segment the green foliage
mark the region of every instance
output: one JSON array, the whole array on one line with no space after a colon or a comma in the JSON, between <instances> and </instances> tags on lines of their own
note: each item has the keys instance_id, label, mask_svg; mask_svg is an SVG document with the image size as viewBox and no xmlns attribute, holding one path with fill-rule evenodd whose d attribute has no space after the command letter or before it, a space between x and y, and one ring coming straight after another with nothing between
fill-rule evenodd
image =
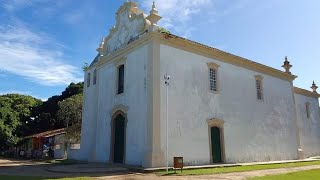
<instances>
[{"instance_id":1,"label":"green foliage","mask_svg":"<svg viewBox=\"0 0 320 180\"><path fill-rule=\"evenodd\" d=\"M71 96L71 97L59 102L58 104L59 108L58 115L58 119L63 122L66 127L66 136L67 140L72 141L79 141L80 137L81 128L82 114L82 103L83 95L81 94L76 94L78 95Z\"/></svg>"},{"instance_id":2,"label":"green foliage","mask_svg":"<svg viewBox=\"0 0 320 180\"><path fill-rule=\"evenodd\" d=\"M63 91L61 96L60 97L60 98L65 99L77 94L79 94L83 92L83 82L82 82L75 84L76 83L72 83L64 90L66 91Z\"/></svg>"},{"instance_id":3,"label":"green foliage","mask_svg":"<svg viewBox=\"0 0 320 180\"><path fill-rule=\"evenodd\" d=\"M78 83L72 83L63 91L61 95L51 97L47 101L43 102L30 96L21 95L17 94L12 94L4 95L0 96L0 150L12 146L16 145L25 136L49 130L57 129L66 127L64 121L59 117L58 119L58 113L59 107L58 103L73 96L78 94L82 94L83 88L83 82ZM82 107L82 103L80 106Z\"/></svg>"},{"instance_id":4,"label":"green foliage","mask_svg":"<svg viewBox=\"0 0 320 180\"><path fill-rule=\"evenodd\" d=\"M28 134L32 134L55 129L64 128L65 126L64 122L63 122L60 117L59 119L57 114L59 109L58 103L72 96L77 94L81 94L83 91L83 82L79 82L81 83L72 83L58 96L53 96L51 97L45 102L39 106L35 107L32 112L32 117L36 119L35 120L28 124L31 129L32 130L28 132Z\"/></svg>"},{"instance_id":5,"label":"green foliage","mask_svg":"<svg viewBox=\"0 0 320 180\"><path fill-rule=\"evenodd\" d=\"M41 104L41 100L36 99L30 96L21 95L17 94L9 94L5 95L1 95L0 98L0 150L9 146L16 145L21 138L24 130L24 126L31 113L32 108Z\"/></svg>"},{"instance_id":6,"label":"green foliage","mask_svg":"<svg viewBox=\"0 0 320 180\"><path fill-rule=\"evenodd\" d=\"M89 64L88 63L84 63L84 65L82 67L83 71L85 71L89 68Z\"/></svg>"},{"instance_id":7,"label":"green foliage","mask_svg":"<svg viewBox=\"0 0 320 180\"><path fill-rule=\"evenodd\" d=\"M168 30L162 27L161 28L160 26L158 31L162 33L165 33L170 34L172 33Z\"/></svg>"}]
</instances>

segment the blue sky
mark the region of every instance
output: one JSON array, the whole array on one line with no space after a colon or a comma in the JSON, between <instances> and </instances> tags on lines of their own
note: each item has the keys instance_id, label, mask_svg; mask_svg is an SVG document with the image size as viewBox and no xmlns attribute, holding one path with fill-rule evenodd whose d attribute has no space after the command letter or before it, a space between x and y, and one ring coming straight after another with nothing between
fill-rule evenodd
<instances>
[{"instance_id":1,"label":"blue sky","mask_svg":"<svg viewBox=\"0 0 320 180\"><path fill-rule=\"evenodd\" d=\"M13 93L20 93L32 95L39 98L44 99L61 93L70 82L83 81L83 73L81 69L85 61L90 63L96 54L96 50L102 37L107 36L109 30L115 23L115 13L125 0L54 0L0 0L0 94ZM286 55L293 66L292 73L299 76L294 82L295 86L309 89L313 80L320 84L320 73L319 69L320 63L320 0L271 0L265 1L245 0L158 0L156 2L159 13L163 18L159 23L173 33L220 49L255 61L282 70L281 66ZM147 12L151 9L152 0L137 0L141 8Z\"/></svg>"}]
</instances>

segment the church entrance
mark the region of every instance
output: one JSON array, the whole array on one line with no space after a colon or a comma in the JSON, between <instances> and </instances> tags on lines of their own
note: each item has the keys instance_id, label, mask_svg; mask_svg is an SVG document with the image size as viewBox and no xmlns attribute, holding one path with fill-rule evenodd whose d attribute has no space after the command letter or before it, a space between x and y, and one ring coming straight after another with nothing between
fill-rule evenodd
<instances>
[{"instance_id":1,"label":"church entrance","mask_svg":"<svg viewBox=\"0 0 320 180\"><path fill-rule=\"evenodd\" d=\"M126 135L125 131L126 121L125 117L121 114L120 114L116 116L116 117L113 121L113 159L113 163L120 163L120 164L124 163L125 145L125 135Z\"/></svg>"},{"instance_id":2,"label":"church entrance","mask_svg":"<svg viewBox=\"0 0 320 180\"><path fill-rule=\"evenodd\" d=\"M212 161L214 163L222 163L222 156L221 143L221 139L220 128L216 127L211 127L211 139Z\"/></svg>"}]
</instances>

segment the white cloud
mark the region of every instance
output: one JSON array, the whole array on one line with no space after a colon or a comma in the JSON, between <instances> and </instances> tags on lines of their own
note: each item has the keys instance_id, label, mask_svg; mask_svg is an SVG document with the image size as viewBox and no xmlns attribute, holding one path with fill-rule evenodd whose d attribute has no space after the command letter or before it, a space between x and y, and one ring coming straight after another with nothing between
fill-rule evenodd
<instances>
[{"instance_id":1,"label":"white cloud","mask_svg":"<svg viewBox=\"0 0 320 180\"><path fill-rule=\"evenodd\" d=\"M29 95L30 93L31 92L26 92L14 90L11 90L7 91L0 91L0 95L13 94L18 94Z\"/></svg>"},{"instance_id":2,"label":"white cloud","mask_svg":"<svg viewBox=\"0 0 320 180\"><path fill-rule=\"evenodd\" d=\"M158 23L162 26L184 37L188 37L194 29L190 21L193 15L198 15L196 14L202 13L202 9L212 5L213 1L211 0L156 0L156 7L160 15L164 18ZM142 7L148 12L151 10L151 5L154 0L141 0Z\"/></svg>"},{"instance_id":3,"label":"white cloud","mask_svg":"<svg viewBox=\"0 0 320 180\"><path fill-rule=\"evenodd\" d=\"M37 10L32 12L33 15L39 18L45 18L47 19L58 16L63 12L64 12L64 7L69 4L72 0L25 0L4 0L0 1L0 5L4 10L10 14L14 14L19 11L24 9L33 8Z\"/></svg>"},{"instance_id":4,"label":"white cloud","mask_svg":"<svg viewBox=\"0 0 320 180\"><path fill-rule=\"evenodd\" d=\"M50 0L3 0L2 5L2 7L8 11L12 12L17 10L32 6L36 4L43 3L45 3L49 1Z\"/></svg>"},{"instance_id":5,"label":"white cloud","mask_svg":"<svg viewBox=\"0 0 320 180\"><path fill-rule=\"evenodd\" d=\"M27 28L21 25L7 26L0 26L0 70L22 76L30 80L47 86L66 85L73 81L77 82L82 80L80 68L75 67L65 63L63 56L63 52L54 46L60 46L46 35L41 33L34 33Z\"/></svg>"},{"instance_id":6,"label":"white cloud","mask_svg":"<svg viewBox=\"0 0 320 180\"><path fill-rule=\"evenodd\" d=\"M252 0L235 0L231 1L217 0L156 0L156 7L163 18L159 23L159 25L164 27L176 34L184 37L189 38L192 34L198 27L198 26L202 26L206 27L210 24L216 23L219 19L245 7ZM143 9L148 13L151 9L151 5L154 0L139 0L141 4Z\"/></svg>"}]
</instances>

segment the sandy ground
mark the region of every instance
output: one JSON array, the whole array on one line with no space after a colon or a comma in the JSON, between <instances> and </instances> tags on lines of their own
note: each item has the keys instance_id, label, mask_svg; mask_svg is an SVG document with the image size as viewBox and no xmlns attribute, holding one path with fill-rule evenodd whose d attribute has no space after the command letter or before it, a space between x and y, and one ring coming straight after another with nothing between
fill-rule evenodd
<instances>
[{"instance_id":1,"label":"sandy ground","mask_svg":"<svg viewBox=\"0 0 320 180\"><path fill-rule=\"evenodd\" d=\"M82 177L84 176L91 177L94 179L98 179L102 180L107 179L130 180L136 180L159 179L176 179L180 180L184 179L188 180L195 179L204 179L227 180L239 180L246 179L252 177L269 175L282 174L292 172L307 170L316 169L320 169L320 165L306 166L302 167L286 168L265 170L261 170L246 172L241 172L221 174L210 175L194 176L162 176L160 177L153 174L147 174L135 173L128 171L124 171L116 173L106 171L104 172L98 171L98 173L94 172L96 165L93 164L91 168L92 172L88 171L83 173L77 173L76 169L87 168L92 165L75 165L69 166L67 165L59 167L55 165L43 163L28 161L20 161L16 160L0 159L0 174L3 175L26 176L56 177ZM61 168L65 169L65 172L61 173L53 172L47 169L54 169L54 167ZM69 167L71 173L67 173Z\"/></svg>"}]
</instances>

